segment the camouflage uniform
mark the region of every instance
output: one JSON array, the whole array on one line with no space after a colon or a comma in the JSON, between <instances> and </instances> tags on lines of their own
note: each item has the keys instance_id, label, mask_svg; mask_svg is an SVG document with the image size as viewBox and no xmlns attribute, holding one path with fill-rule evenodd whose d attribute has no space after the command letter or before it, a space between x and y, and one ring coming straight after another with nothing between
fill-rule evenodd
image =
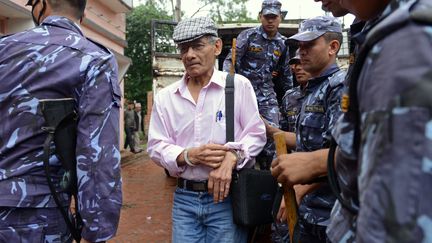
<instances>
[{"instance_id":1,"label":"camouflage uniform","mask_svg":"<svg viewBox=\"0 0 432 243\"><path fill-rule=\"evenodd\" d=\"M114 236L117 229L122 199L121 187L119 140L119 113L121 94L117 79L117 65L114 56L105 48L86 39L78 25L66 18L58 16L48 16L40 26L11 36L0 38L0 112L4 117L0 134L0 237L6 237L10 240L18 239L22 242L65 242L69 235L49 190L43 166L43 144L48 134L41 129L45 122L38 108L40 99L75 98L76 108L79 117L77 131L77 145L78 205L84 224L82 236L89 241L104 241ZM56 155L50 155L50 161L54 185L59 189L58 181L62 173L61 165ZM66 208L70 203L70 199L66 193L60 193L60 200Z\"/></svg>"},{"instance_id":2,"label":"camouflage uniform","mask_svg":"<svg viewBox=\"0 0 432 243\"><path fill-rule=\"evenodd\" d=\"M297 86L287 91L285 95L282 100L281 115L282 116L281 120L281 124L286 124L287 126L286 128L282 127L284 131L292 132L296 133L296 123L297 117L300 112L302 104L303 99L305 95L305 93L301 86Z\"/></svg>"},{"instance_id":3,"label":"camouflage uniform","mask_svg":"<svg viewBox=\"0 0 432 243\"><path fill-rule=\"evenodd\" d=\"M282 55L288 55L288 48L285 44L286 38L278 32L274 38L269 38L262 26L244 30L238 35L236 45L236 72L246 77L250 80L256 95L260 114L273 126L278 127L280 118L279 112L279 108L274 88L274 84L272 80L272 72L277 70L278 63ZM278 74L282 76L279 80L285 80L284 90L289 90L292 86L291 74L288 63L289 58L285 58L285 63L281 65L282 69ZM266 156L272 158L275 153L275 148L272 141L269 139L263 151ZM231 67L231 53L229 53L224 62L223 67L224 71L229 71Z\"/></svg>"},{"instance_id":4,"label":"camouflage uniform","mask_svg":"<svg viewBox=\"0 0 432 243\"><path fill-rule=\"evenodd\" d=\"M432 194L429 189L432 184L432 102L429 97L432 86L432 25L425 22L410 20L404 25L396 29L373 45L367 55L358 80L355 84L360 114L360 147L358 151L359 165L358 183L360 208L356 224L356 242L432 242ZM390 26L411 16L418 18L429 16L432 11L432 2L428 0L403 3L407 1L391 1L376 22L367 24L371 29L362 36L367 36L366 41L377 33L392 29Z\"/></svg>"},{"instance_id":5,"label":"camouflage uniform","mask_svg":"<svg viewBox=\"0 0 432 243\"><path fill-rule=\"evenodd\" d=\"M337 173L339 186L342 192L341 195L346 201L350 203L351 207L358 209L358 189L357 180L353 172L357 171L357 156L354 151L352 141L354 133L354 125L350 122L345 113L342 113L335 125L332 131L332 135L338 145L336 169ZM338 200L337 200L332 210L330 223L327 228L327 235L331 242L355 242L355 225L356 215L343 207ZM358 53L359 45L361 40L353 37L361 32L365 24L364 21L355 20L350 29L351 42L350 45L350 66L348 70L344 84L344 94L348 94L348 88L354 60Z\"/></svg>"}]
</instances>

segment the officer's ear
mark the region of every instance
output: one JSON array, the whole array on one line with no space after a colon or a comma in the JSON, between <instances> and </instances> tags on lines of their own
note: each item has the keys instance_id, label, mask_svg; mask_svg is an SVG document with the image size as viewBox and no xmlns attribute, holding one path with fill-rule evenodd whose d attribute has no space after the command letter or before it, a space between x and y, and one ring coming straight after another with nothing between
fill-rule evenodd
<instances>
[{"instance_id":1,"label":"officer's ear","mask_svg":"<svg viewBox=\"0 0 432 243\"><path fill-rule=\"evenodd\" d=\"M335 40L331 40L333 41L330 41L329 46L329 55L334 56L336 56L340 48L340 44L339 41Z\"/></svg>"}]
</instances>

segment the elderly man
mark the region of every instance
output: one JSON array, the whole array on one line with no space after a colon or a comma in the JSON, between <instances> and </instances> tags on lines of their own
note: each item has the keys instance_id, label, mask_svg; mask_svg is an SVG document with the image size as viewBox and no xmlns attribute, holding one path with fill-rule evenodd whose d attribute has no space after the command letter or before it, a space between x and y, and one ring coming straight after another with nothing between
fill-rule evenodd
<instances>
[{"instance_id":1,"label":"elderly man","mask_svg":"<svg viewBox=\"0 0 432 243\"><path fill-rule=\"evenodd\" d=\"M248 78L251 82L257 97L258 105L260 113L272 126L279 127L279 107L272 79L274 74L281 76L277 79L283 82L283 93L292 87L291 75L288 63L288 58L283 58L288 55L288 48L285 43L286 38L278 32L278 27L281 21L281 3L277 0L263 0L262 7L259 16L262 25L258 27L245 30L240 33L237 38L236 49L236 61L235 68L238 73ZM275 153L275 148L273 142L269 140L264 149L257 159L262 168L268 169ZM232 58L230 53L224 61L224 71L230 70Z\"/></svg>"},{"instance_id":2,"label":"elderly man","mask_svg":"<svg viewBox=\"0 0 432 243\"><path fill-rule=\"evenodd\" d=\"M186 71L182 79L162 90L156 95L150 121L148 149L151 158L159 165L167 169L171 175L178 177L178 184L175 192L172 215L173 227L172 242L246 242L247 232L233 223L231 203L229 192L232 170L254 166L254 158L262 149L266 141L264 124L260 118L253 88L248 79L240 75L235 75L235 96L234 119L235 141L226 143L225 84L227 73L215 70L215 58L221 53L222 41L217 36L217 28L214 22L206 17L182 20L175 28L173 38L178 47Z\"/></svg>"},{"instance_id":3,"label":"elderly man","mask_svg":"<svg viewBox=\"0 0 432 243\"><path fill-rule=\"evenodd\" d=\"M342 41L342 29L338 21L334 17L321 16L303 21L298 33L290 38L299 42L301 64L304 70L310 73L311 77L305 89L306 95L303 99L301 109L296 122L296 133L286 133L287 144L290 149L296 149L295 153L279 156L272 164L272 173L278 181L290 185L296 185L295 189L298 199L302 198L299 208L300 241L304 243L327 242L325 231L335 199L327 184L316 184L304 186L296 184L307 183L315 178L326 174L326 166L325 159L328 153L329 142L328 137L332 128L340 113L340 101L345 73L339 69L336 63L336 57Z\"/></svg>"}]
</instances>

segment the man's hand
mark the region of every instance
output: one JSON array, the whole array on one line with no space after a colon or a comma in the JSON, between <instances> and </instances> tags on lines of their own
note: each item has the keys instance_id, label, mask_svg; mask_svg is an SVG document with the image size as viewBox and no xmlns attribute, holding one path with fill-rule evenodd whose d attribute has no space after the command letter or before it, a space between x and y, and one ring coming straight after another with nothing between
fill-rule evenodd
<instances>
[{"instance_id":1,"label":"man's hand","mask_svg":"<svg viewBox=\"0 0 432 243\"><path fill-rule=\"evenodd\" d=\"M282 201L281 201L279 210L276 217L277 221L282 222L286 222L287 220L286 208L285 203L284 197L282 197Z\"/></svg>"},{"instance_id":2,"label":"man's hand","mask_svg":"<svg viewBox=\"0 0 432 243\"><path fill-rule=\"evenodd\" d=\"M221 202L228 196L230 188L230 184L232 179L232 171L235 167L237 163L237 157L234 153L230 151L231 152L226 152L224 159L219 167L213 170L209 173L208 188L209 193L214 195L214 203Z\"/></svg>"},{"instance_id":3,"label":"man's hand","mask_svg":"<svg viewBox=\"0 0 432 243\"><path fill-rule=\"evenodd\" d=\"M326 161L328 153L328 149L325 149L312 152L298 152L290 154L286 154L278 156L277 159L272 162L272 166L271 173L278 181L286 186L291 187L297 184L306 184L319 176L326 175L327 171Z\"/></svg>"},{"instance_id":4,"label":"man's hand","mask_svg":"<svg viewBox=\"0 0 432 243\"><path fill-rule=\"evenodd\" d=\"M229 148L219 144L207 144L199 147L195 147L191 148L188 149L188 157L190 161L194 164L202 164L209 167L213 168L217 168L220 166L226 155L226 152L229 151Z\"/></svg>"}]
</instances>

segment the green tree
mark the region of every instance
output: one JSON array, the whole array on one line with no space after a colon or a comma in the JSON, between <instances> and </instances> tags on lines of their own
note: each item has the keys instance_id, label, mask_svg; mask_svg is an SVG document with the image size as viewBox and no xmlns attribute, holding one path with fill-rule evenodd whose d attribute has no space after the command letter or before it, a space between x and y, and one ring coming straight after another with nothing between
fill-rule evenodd
<instances>
[{"instance_id":1,"label":"green tree","mask_svg":"<svg viewBox=\"0 0 432 243\"><path fill-rule=\"evenodd\" d=\"M211 11L209 12L209 16L214 20L219 23L233 23L258 22L257 18L252 18L248 16L248 12L246 6L247 0L200 0L203 5L200 10L205 7L210 7Z\"/></svg>"},{"instance_id":2,"label":"green tree","mask_svg":"<svg viewBox=\"0 0 432 243\"><path fill-rule=\"evenodd\" d=\"M144 5L140 5L134 8L127 16L126 37L129 46L125 50L125 55L132 59L132 64L129 69L125 81L125 98L142 103L143 110L146 110L147 92L152 90L151 41L151 19L172 20L172 15L166 11L160 1L149 0Z\"/></svg>"}]
</instances>

